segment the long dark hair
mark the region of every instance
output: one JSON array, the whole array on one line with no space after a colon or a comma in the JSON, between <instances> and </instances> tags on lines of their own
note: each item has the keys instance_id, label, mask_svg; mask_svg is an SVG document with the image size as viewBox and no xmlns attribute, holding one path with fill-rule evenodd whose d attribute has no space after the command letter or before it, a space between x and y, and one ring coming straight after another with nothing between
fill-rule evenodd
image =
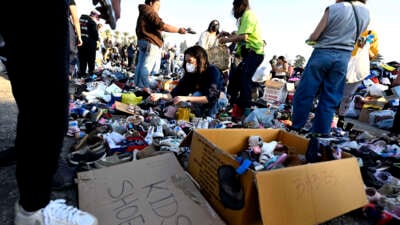
<instances>
[{"instance_id":1,"label":"long dark hair","mask_svg":"<svg viewBox=\"0 0 400 225\"><path fill-rule=\"evenodd\" d=\"M218 36L219 32L219 21L217 20L212 20L209 25L207 31L209 32L213 32L215 31Z\"/></svg>"},{"instance_id":2,"label":"long dark hair","mask_svg":"<svg viewBox=\"0 0 400 225\"><path fill-rule=\"evenodd\" d=\"M200 46L196 45L189 48L184 51L184 57L187 55L194 57L196 59L197 65L196 69L198 73L202 73L206 71L208 67L209 63L208 61L208 57L205 49ZM183 68L186 68L186 60L184 60L183 64Z\"/></svg>"},{"instance_id":3,"label":"long dark hair","mask_svg":"<svg viewBox=\"0 0 400 225\"><path fill-rule=\"evenodd\" d=\"M241 18L243 14L245 11L246 10L250 8L249 1L250 0L234 0L233 3L233 7L232 12L234 17L237 19Z\"/></svg>"}]
</instances>

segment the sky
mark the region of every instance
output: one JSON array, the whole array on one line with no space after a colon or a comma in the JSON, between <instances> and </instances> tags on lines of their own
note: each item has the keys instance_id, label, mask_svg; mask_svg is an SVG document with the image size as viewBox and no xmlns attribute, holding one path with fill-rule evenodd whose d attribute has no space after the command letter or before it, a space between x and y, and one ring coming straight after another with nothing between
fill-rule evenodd
<instances>
[{"instance_id":1,"label":"sky","mask_svg":"<svg viewBox=\"0 0 400 225\"><path fill-rule=\"evenodd\" d=\"M309 46L305 44L305 41L314 30L321 18L326 7L336 2L333 0L249 0L251 9L256 13L262 28L262 36L267 42L266 54L269 59L274 55L282 55L291 60L295 59L296 55L301 55L308 59L313 49ZM183 35L168 33L165 43L175 44L178 46L182 41L186 40L189 46L193 45L198 39L201 32L206 30L211 20L216 19L220 21L220 29L230 32L237 29L236 21L231 12L233 0L160 0L161 5L159 13L164 22L179 27L192 27L198 34L187 34ZM370 28L377 32L379 41L379 52L383 57L385 62L394 61L400 61L400 41L398 36L398 32L400 21L400 0L367 0L366 6L370 9L371 19ZM118 21L116 30L134 35L138 13L138 5L144 3L144 0L121 0L121 17ZM78 14L88 14L94 8L90 0L75 0L78 8Z\"/></svg>"}]
</instances>

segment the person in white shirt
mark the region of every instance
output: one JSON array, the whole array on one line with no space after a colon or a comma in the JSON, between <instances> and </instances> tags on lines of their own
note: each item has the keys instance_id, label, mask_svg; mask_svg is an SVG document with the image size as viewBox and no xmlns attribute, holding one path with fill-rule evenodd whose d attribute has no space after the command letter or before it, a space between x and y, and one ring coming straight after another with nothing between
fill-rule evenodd
<instances>
[{"instance_id":1,"label":"person in white shirt","mask_svg":"<svg viewBox=\"0 0 400 225\"><path fill-rule=\"evenodd\" d=\"M212 20L209 25L207 30L201 33L198 43L198 45L202 47L206 50L216 45L217 43L217 38L219 33L219 28L220 24L218 20Z\"/></svg>"}]
</instances>

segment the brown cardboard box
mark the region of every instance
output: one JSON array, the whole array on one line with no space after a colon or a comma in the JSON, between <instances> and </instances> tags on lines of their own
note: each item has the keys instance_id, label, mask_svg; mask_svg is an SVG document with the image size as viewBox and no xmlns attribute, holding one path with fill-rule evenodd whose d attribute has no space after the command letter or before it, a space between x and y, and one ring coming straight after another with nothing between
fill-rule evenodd
<instances>
[{"instance_id":1,"label":"brown cardboard box","mask_svg":"<svg viewBox=\"0 0 400 225\"><path fill-rule=\"evenodd\" d=\"M307 225L320 223L328 220L365 205L367 201L357 160L349 154L344 154L344 159L297 166L268 171L256 172L248 169L240 178L244 193L244 207L238 211L225 208L220 201L217 169L222 165L232 165L236 168L238 164L233 155L239 152L247 147L248 136L259 135L267 142L274 140L280 141L298 153L305 153L308 143L308 139L277 129L208 129L204 130L196 129L193 134L188 168L189 172L199 184L202 192L208 201L226 222L231 225L255 224L276 225Z\"/></svg>"},{"instance_id":2,"label":"brown cardboard box","mask_svg":"<svg viewBox=\"0 0 400 225\"><path fill-rule=\"evenodd\" d=\"M285 102L287 95L286 81L279 79L276 80L267 80L265 83L264 93L263 100L267 101L268 102L281 102L281 103Z\"/></svg>"},{"instance_id":3,"label":"brown cardboard box","mask_svg":"<svg viewBox=\"0 0 400 225\"><path fill-rule=\"evenodd\" d=\"M94 214L97 217L100 225L126 225L130 224L153 225L193 224L194 225L225 225L193 183L189 175L183 169L178 162L174 154L170 153L121 164L105 168L78 173L79 208Z\"/></svg>"}]
</instances>

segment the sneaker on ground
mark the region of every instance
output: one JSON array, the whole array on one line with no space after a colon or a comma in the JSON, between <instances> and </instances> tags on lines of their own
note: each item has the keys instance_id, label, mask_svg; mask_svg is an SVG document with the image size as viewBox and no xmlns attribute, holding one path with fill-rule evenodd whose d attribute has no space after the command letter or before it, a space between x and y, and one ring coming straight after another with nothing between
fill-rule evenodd
<instances>
[{"instance_id":1,"label":"sneaker on ground","mask_svg":"<svg viewBox=\"0 0 400 225\"><path fill-rule=\"evenodd\" d=\"M33 225L31 224L40 225L98 225L97 219L92 215L86 212L80 210L72 206L65 205L65 199L58 199L56 200L51 200L49 204L45 207L35 212L27 212L22 208L18 202L15 205L15 225Z\"/></svg>"}]
</instances>

